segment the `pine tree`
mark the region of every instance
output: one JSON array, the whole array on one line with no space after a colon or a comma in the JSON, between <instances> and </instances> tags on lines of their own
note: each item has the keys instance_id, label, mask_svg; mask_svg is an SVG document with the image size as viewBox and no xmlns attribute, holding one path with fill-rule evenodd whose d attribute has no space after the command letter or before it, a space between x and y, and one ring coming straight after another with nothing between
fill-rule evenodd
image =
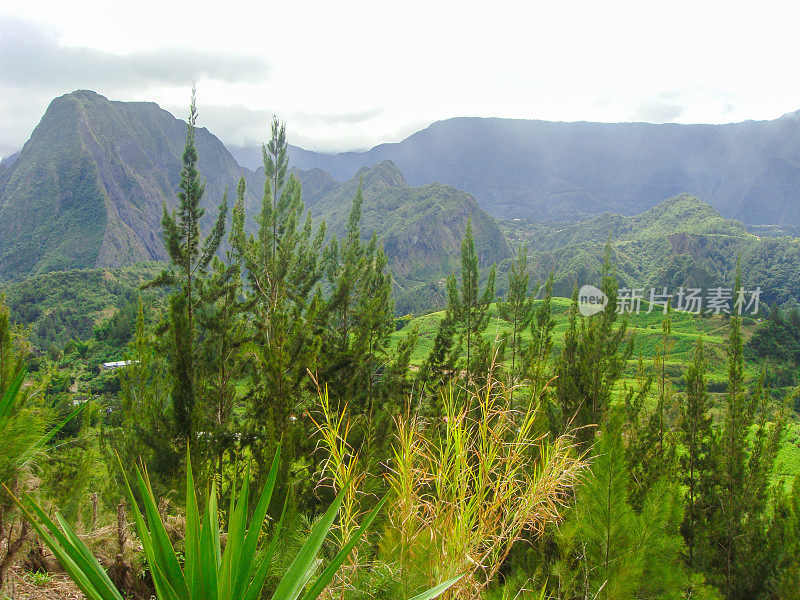
<instances>
[{"instance_id":1,"label":"pine tree","mask_svg":"<svg viewBox=\"0 0 800 600\"><path fill-rule=\"evenodd\" d=\"M170 370L172 377L172 390L171 395L177 436L183 440L193 440L195 436L194 414L197 397L197 377L198 333L195 313L205 300L199 296L197 291L223 239L227 212L227 198L223 199L216 221L209 235L202 239L200 227L204 212L201 204L204 193L204 184L197 169L198 156L195 144L197 109L193 89L187 128L187 137L183 155L183 165L180 178L179 204L177 210L171 212L164 205L162 223L165 245L170 261L170 267L145 286L177 288L170 299L168 320L164 327L168 332L167 351L170 357Z\"/></svg>"},{"instance_id":2,"label":"pine tree","mask_svg":"<svg viewBox=\"0 0 800 600\"><path fill-rule=\"evenodd\" d=\"M475 360L486 353L486 346L481 336L488 326L489 318L488 309L494 298L495 267L491 266L482 294L479 289L479 264L475 247L471 219L467 225L464 238L461 245L461 288L453 274L448 279L448 309L463 340L466 355L465 366L468 383L474 379L476 368Z\"/></svg>"},{"instance_id":3,"label":"pine tree","mask_svg":"<svg viewBox=\"0 0 800 600\"><path fill-rule=\"evenodd\" d=\"M677 459L677 441L673 433L672 401L671 384L667 374L668 360L671 344L671 317L669 313L663 318L661 342L653 362L653 374L648 380L647 389L655 380L656 384L656 403L652 410L645 410L644 396L639 394L636 408L628 401L629 414L628 415L631 440L628 446L630 467L633 475L633 486L631 492L631 502L636 510L641 510L643 499L654 484L660 479L676 477ZM641 412L646 417L641 424Z\"/></svg>"},{"instance_id":4,"label":"pine tree","mask_svg":"<svg viewBox=\"0 0 800 600\"><path fill-rule=\"evenodd\" d=\"M498 300L497 307L499 317L511 325L510 340L511 360L510 376L512 385L512 400L513 398L513 386L519 379L520 371L517 359L521 349L521 340L522 332L528 327L533 317L533 298L538 292L538 287L534 290L533 295L529 294L530 280L530 274L527 267L527 249L521 245L518 250L517 257L508 273L509 291L505 300Z\"/></svg>"},{"instance_id":5,"label":"pine tree","mask_svg":"<svg viewBox=\"0 0 800 600\"><path fill-rule=\"evenodd\" d=\"M715 473L712 450L713 433L710 401L707 393L705 377L707 366L702 338L696 344L692 362L685 375L686 387L685 402L680 421L680 436L685 452L681 459L684 484L686 488L686 511L682 532L687 545L687 563L690 569L696 569L698 546L705 547L707 543L708 520Z\"/></svg>"},{"instance_id":6,"label":"pine tree","mask_svg":"<svg viewBox=\"0 0 800 600\"><path fill-rule=\"evenodd\" d=\"M202 334L198 356L199 390L202 410L199 417L207 434L203 443L206 458L216 462L216 473L222 472L225 452L235 452L238 425L235 410L244 400L237 384L244 374L243 349L247 339L245 316L246 306L241 302L242 290L239 264L229 253L227 262L214 258L210 275L199 287L198 293L204 301L197 315ZM243 197L244 187L240 182L239 197Z\"/></svg>"},{"instance_id":7,"label":"pine tree","mask_svg":"<svg viewBox=\"0 0 800 600\"><path fill-rule=\"evenodd\" d=\"M389 337L393 328L393 304L391 298L391 275L388 269L388 261L374 233L367 243L362 242L361 214L363 202L362 188L359 183L350 212L345 237L341 245L334 239L326 252L327 272L332 292L326 307L330 329L330 340L323 345L325 365L320 377L330 388L332 397L347 401L354 413L363 417L365 429L353 432L353 437L370 440L375 418L383 419L390 380L384 377L392 362L388 353ZM360 440L350 440L357 446Z\"/></svg>"},{"instance_id":8,"label":"pine tree","mask_svg":"<svg viewBox=\"0 0 800 600\"><path fill-rule=\"evenodd\" d=\"M642 549L637 543L638 532L635 512L627 501L628 480L629 476L621 434L621 425L618 419L612 418L603 429L599 442L593 453L592 476L584 483L579 492L577 515L580 523L581 536L589 578L590 597L594 597L602 588L604 598L634 598L644 567Z\"/></svg>"},{"instance_id":9,"label":"pine tree","mask_svg":"<svg viewBox=\"0 0 800 600\"><path fill-rule=\"evenodd\" d=\"M768 536L769 554L774 560L774 567L768 575L769 579L767 585L768 597L780 600L800 600L800 475L796 475L789 494L781 492L775 502L775 510L771 523Z\"/></svg>"},{"instance_id":10,"label":"pine tree","mask_svg":"<svg viewBox=\"0 0 800 600\"><path fill-rule=\"evenodd\" d=\"M765 389L766 374L762 371L758 381L750 391L745 388L741 324L741 317L733 314L730 319L730 331L728 343L728 388L725 398L725 412L722 429L715 438L715 455L720 468L711 535L709 568L710 579L719 586L727 600L736 600L757 597L765 585L766 575L762 570L767 563L764 553L767 547L766 537L768 525L770 478L785 426L786 410L782 410L777 421L771 424L767 423L768 395ZM735 290L741 287L741 275L737 268Z\"/></svg>"},{"instance_id":11,"label":"pine tree","mask_svg":"<svg viewBox=\"0 0 800 600\"><path fill-rule=\"evenodd\" d=\"M644 497L641 511L636 511L630 502L631 477L624 438L623 412L611 409L592 449L590 473L578 489L574 511L557 537L561 551L553 573L559 578L560 597L625 600L635 598L680 598L688 580L680 562L683 545L679 529L683 515L680 485L668 477L659 479Z\"/></svg>"},{"instance_id":12,"label":"pine tree","mask_svg":"<svg viewBox=\"0 0 800 600\"><path fill-rule=\"evenodd\" d=\"M263 159L266 177L260 213L256 217L256 235L247 235L245 228L244 194L240 191L233 212L231 240L235 256L246 273L245 302L250 314L248 342L244 352L248 404L247 443L262 476L266 475L274 450L282 438L282 476L286 475L302 442L297 413L301 411L309 373L317 370L325 321L324 303L320 286L323 275L321 251L325 236L325 223L314 234L310 215L302 222L304 211L300 184L292 174L287 176L288 162L285 126L273 118L270 141L263 148Z\"/></svg>"},{"instance_id":13,"label":"pine tree","mask_svg":"<svg viewBox=\"0 0 800 600\"><path fill-rule=\"evenodd\" d=\"M432 348L420 370L419 379L421 385L431 398L434 406L439 395L437 391L455 376L456 365L459 355L459 349L456 344L455 335L456 335L455 322L451 311L447 309L443 318L438 325Z\"/></svg>"},{"instance_id":14,"label":"pine tree","mask_svg":"<svg viewBox=\"0 0 800 600\"><path fill-rule=\"evenodd\" d=\"M169 367L156 351L157 346L146 325L144 306L140 298L138 304L135 332L125 357L131 363L120 371L120 411L113 413L111 424L115 427L104 434L104 441L123 458L125 464L131 464L140 459L145 461L151 473L157 477L160 484L169 483L178 470L181 458L180 441L175 437L172 407L168 405L169 383L166 374Z\"/></svg>"},{"instance_id":15,"label":"pine tree","mask_svg":"<svg viewBox=\"0 0 800 600\"><path fill-rule=\"evenodd\" d=\"M530 325L531 339L526 350L524 367L531 385L533 394L542 394L546 385L552 377L550 361L553 350L553 331L555 327L555 320L552 315L552 309L551 305L554 280L554 273L551 273L545 283L543 297L540 303L533 308L533 314Z\"/></svg>"},{"instance_id":16,"label":"pine tree","mask_svg":"<svg viewBox=\"0 0 800 600\"><path fill-rule=\"evenodd\" d=\"M605 250L602 273L601 288L609 300L603 311L589 317L581 317L579 328L577 287L573 293L568 329L565 335L564 347L557 366L556 392L561 420L555 429L559 429L569 424L578 428L577 436L581 445L590 442L594 434L593 427L602 422L609 406L614 386L621 376L633 351L633 340L625 341L627 325L625 319L617 326L617 281L611 261L611 246L609 242Z\"/></svg>"}]
</instances>

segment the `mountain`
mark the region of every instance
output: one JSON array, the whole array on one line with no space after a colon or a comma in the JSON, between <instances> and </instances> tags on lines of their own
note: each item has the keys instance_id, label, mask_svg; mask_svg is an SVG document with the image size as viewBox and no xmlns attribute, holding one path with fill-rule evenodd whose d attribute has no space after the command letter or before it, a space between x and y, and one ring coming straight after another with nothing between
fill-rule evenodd
<instances>
[{"instance_id":1,"label":"mountain","mask_svg":"<svg viewBox=\"0 0 800 600\"><path fill-rule=\"evenodd\" d=\"M161 235L162 205L175 206L187 125L152 103L110 101L92 91L79 91L54 99L21 152L3 163L0 169L0 280L64 270L117 267L166 258ZM411 187L395 165L387 161L361 170L342 184L320 169L295 172L302 182L305 204L316 219L325 219L331 232L341 236L359 180L364 182L363 222L368 235L376 232L385 246L398 285L406 286L443 278L457 263L460 242L469 219L473 221L480 258L485 264L506 259L510 252L497 222L479 208L474 196L441 183ZM199 128L196 137L199 159L198 167L205 180L206 226L213 218L227 187L232 192L242 174L247 181L246 211L252 216L259 210L264 168L255 173L241 167L214 134ZM252 229L255 221L251 218L246 221Z\"/></svg>"},{"instance_id":2,"label":"mountain","mask_svg":"<svg viewBox=\"0 0 800 600\"><path fill-rule=\"evenodd\" d=\"M187 125L153 103L110 101L94 92L82 90L54 99L15 161L0 171L0 279L63 269L109 267L165 258L160 225L163 205L175 206ZM205 129L198 129L196 140L199 156L199 169L206 180L205 195L206 219L211 221L227 187L233 194L243 170L218 139ZM255 202L255 196L248 196L249 205Z\"/></svg>"},{"instance_id":3,"label":"mountain","mask_svg":"<svg viewBox=\"0 0 800 600\"><path fill-rule=\"evenodd\" d=\"M385 249L402 304L421 286L434 285L459 266L460 246L468 221L472 221L479 260L484 265L501 262L512 254L497 221L482 210L473 196L461 190L437 183L416 187L409 185L400 170L389 160L378 164L361 169L342 185L321 169L292 171L301 183L305 206L315 220L324 219L330 232L340 237L344 234L353 199L361 182L364 201L362 208L362 224L365 235L377 234Z\"/></svg>"},{"instance_id":4,"label":"mountain","mask_svg":"<svg viewBox=\"0 0 800 600\"><path fill-rule=\"evenodd\" d=\"M544 279L552 270L556 271L555 288L557 295L569 296L574 286L599 282L604 244L610 240L620 286L645 289L666 287L673 292L682 286L698 288L733 287L737 260L741 260L744 287L748 289L762 288L762 302L793 306L800 302L800 240L796 237L760 237L749 232L741 222L725 218L712 206L686 193L661 202L653 208L638 215L628 216L607 213L587 220L566 224L530 224L523 221L508 221L501 223L512 244L527 243L534 278Z\"/></svg>"},{"instance_id":5,"label":"mountain","mask_svg":"<svg viewBox=\"0 0 800 600\"><path fill-rule=\"evenodd\" d=\"M750 121L722 125L562 122L484 118L458 118L437 122L400 142L380 145L368 151L333 154L316 153L294 148L289 152L293 165L301 169L321 168L340 181L348 180L359 168L391 159L406 176L410 184L416 186L438 181L473 193L481 208L494 215L509 218L569 220L607 212L631 215L649 209L663 199L687 192L710 203L724 216L755 225L800 225L800 111L769 121ZM257 165L261 155L241 149L236 155L248 166Z\"/></svg>"},{"instance_id":6,"label":"mountain","mask_svg":"<svg viewBox=\"0 0 800 600\"><path fill-rule=\"evenodd\" d=\"M13 165L17 158L20 153L17 152L0 159L0 176L3 171Z\"/></svg>"}]
</instances>

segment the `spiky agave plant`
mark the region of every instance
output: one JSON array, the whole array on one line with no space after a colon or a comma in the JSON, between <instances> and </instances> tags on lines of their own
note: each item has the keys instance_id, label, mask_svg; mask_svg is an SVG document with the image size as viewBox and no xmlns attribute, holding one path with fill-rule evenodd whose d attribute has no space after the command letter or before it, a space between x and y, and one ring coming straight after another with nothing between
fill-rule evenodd
<instances>
[{"instance_id":1,"label":"spiky agave plant","mask_svg":"<svg viewBox=\"0 0 800 600\"><path fill-rule=\"evenodd\" d=\"M258 600L280 540L281 521L268 544L261 544L261 533L277 478L278 451L248 527L249 476L245 477L238 496L232 492L225 550L220 543L219 513L215 485L211 488L204 513L200 516L191 466L187 459L186 494L186 527L184 561L182 565L168 537L145 469L136 468L136 482L144 507L144 516L135 500L131 484L125 478L125 486L147 562L151 572L158 600ZM383 506L383 500L368 514L359 528L324 569L317 574L319 563L317 555L334 521L344 497L342 491L311 531L275 590L272 600L309 600L315 600L323 591ZM42 539L52 551L70 577L89 600L124 600L97 560L59 513L54 521L26 494L20 504ZM455 582L455 577L417 596L412 600L427 600L437 597Z\"/></svg>"}]
</instances>

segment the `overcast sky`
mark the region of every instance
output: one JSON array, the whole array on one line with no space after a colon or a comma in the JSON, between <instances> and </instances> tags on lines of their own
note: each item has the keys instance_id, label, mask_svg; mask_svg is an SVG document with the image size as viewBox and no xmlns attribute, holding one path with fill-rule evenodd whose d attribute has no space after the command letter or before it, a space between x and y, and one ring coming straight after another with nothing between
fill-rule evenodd
<instances>
[{"instance_id":1,"label":"overcast sky","mask_svg":"<svg viewBox=\"0 0 800 600\"><path fill-rule=\"evenodd\" d=\"M434 0L386 2L375 0L179 3L162 0L139 0L135 2L25 0L0 9L0 157L22 146L53 96L88 87L114 100L151 100L183 118L193 79L197 84L201 123L230 145L259 144L266 134L268 120L274 112L287 121L290 141L310 149L332 151L367 148L384 141L397 141L436 120L457 116L487 116L565 120L726 123L748 119L770 119L800 108L798 16L800 9L795 2L607 1L438 2Z\"/></svg>"}]
</instances>

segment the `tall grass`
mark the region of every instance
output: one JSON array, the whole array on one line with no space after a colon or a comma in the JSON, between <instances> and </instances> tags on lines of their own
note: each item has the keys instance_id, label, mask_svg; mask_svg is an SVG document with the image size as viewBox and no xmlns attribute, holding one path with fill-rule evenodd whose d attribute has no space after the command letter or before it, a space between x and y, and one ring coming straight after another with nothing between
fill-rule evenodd
<instances>
[{"instance_id":1,"label":"tall grass","mask_svg":"<svg viewBox=\"0 0 800 600\"><path fill-rule=\"evenodd\" d=\"M467 574L450 592L456 597L476 599L495 577L513 545L519 540L540 535L547 525L560 520L572 490L585 466L583 458L577 455L572 437L565 435L551 442L537 430L538 408L534 404L520 411L511 406L510 390L491 376L484 385L469 389L450 387L441 392L445 418L439 423L425 423L414 417L397 417L397 434L389 476L392 502L389 509L391 528L385 547L393 546L395 557L412 586L431 576L447 579L461 573Z\"/></svg>"},{"instance_id":2,"label":"tall grass","mask_svg":"<svg viewBox=\"0 0 800 600\"><path fill-rule=\"evenodd\" d=\"M346 403L339 413L331 404L327 388L318 390L319 403L317 416L310 416L319 437L318 448L325 456L321 466L321 478L318 484L327 486L343 496L338 522L331 531L338 548L343 547L347 539L351 538L358 527L358 523L362 515L360 504L361 489L366 477L366 471L361 462L359 453L350 446L348 439L352 425ZM344 598L353 581L362 567L362 550L357 546L352 549L343 566L333 579L327 592L327 596ZM366 545L366 539L362 539L361 545ZM381 508L386 499L380 501Z\"/></svg>"}]
</instances>

